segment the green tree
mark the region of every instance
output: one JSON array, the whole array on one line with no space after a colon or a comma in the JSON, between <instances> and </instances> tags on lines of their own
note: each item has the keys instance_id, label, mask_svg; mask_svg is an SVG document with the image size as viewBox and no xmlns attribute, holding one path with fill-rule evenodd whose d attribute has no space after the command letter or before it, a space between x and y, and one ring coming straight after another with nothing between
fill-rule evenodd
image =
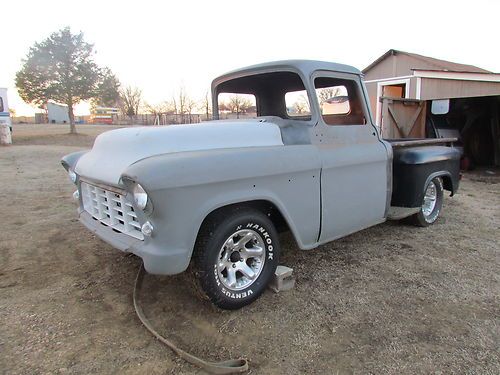
<instances>
[{"instance_id":1,"label":"green tree","mask_svg":"<svg viewBox=\"0 0 500 375\"><path fill-rule=\"evenodd\" d=\"M96 96L92 100L92 105L95 109L95 107L117 107L120 101L120 83L118 79L112 72L109 68L106 67L101 69L97 86L96 91Z\"/></svg>"},{"instance_id":2,"label":"green tree","mask_svg":"<svg viewBox=\"0 0 500 375\"><path fill-rule=\"evenodd\" d=\"M66 27L52 34L46 39L33 45L25 58L21 70L16 73L16 86L22 99L27 102L41 107L49 100L66 104L68 108L68 112L70 123L70 133L75 134L73 106L81 101L97 97L100 80L102 72L93 59L93 45L85 42L83 33L72 34L70 28Z\"/></svg>"}]
</instances>

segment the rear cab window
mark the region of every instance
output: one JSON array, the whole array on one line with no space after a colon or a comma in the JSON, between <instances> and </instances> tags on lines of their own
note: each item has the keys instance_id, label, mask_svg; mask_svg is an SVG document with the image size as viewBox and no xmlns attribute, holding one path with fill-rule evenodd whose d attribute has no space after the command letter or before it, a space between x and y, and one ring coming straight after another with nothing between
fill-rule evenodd
<instances>
[{"instance_id":1,"label":"rear cab window","mask_svg":"<svg viewBox=\"0 0 500 375\"><path fill-rule=\"evenodd\" d=\"M319 77L314 80L315 90L320 108L320 112L323 120L327 125L364 125L367 123L361 100L362 97L359 91L359 85L353 80L328 77Z\"/></svg>"}]
</instances>

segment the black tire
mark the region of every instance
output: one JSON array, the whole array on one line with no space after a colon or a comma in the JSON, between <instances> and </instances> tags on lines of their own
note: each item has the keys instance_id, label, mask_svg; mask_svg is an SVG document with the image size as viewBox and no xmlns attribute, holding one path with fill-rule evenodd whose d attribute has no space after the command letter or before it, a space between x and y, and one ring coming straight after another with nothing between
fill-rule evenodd
<instances>
[{"instance_id":1,"label":"black tire","mask_svg":"<svg viewBox=\"0 0 500 375\"><path fill-rule=\"evenodd\" d=\"M249 304L255 300L262 294L275 272L279 260L280 246L277 232L271 220L261 212L252 208L242 207L216 214L205 223L201 229L196 242L194 253L194 271L202 290L211 301L217 306L224 309L238 309ZM251 252L257 252L263 247L260 257L250 257L243 259L248 252L244 249L236 250L227 243L236 245L253 236L254 237L242 246L251 246L247 250ZM240 271L230 269L236 267L243 267L248 270L244 264L248 264L256 276L252 279L246 276ZM228 270L234 274L240 285L235 285L232 289L228 286L234 279L229 279ZM250 282L249 286L245 287L246 282Z\"/></svg>"},{"instance_id":2,"label":"black tire","mask_svg":"<svg viewBox=\"0 0 500 375\"><path fill-rule=\"evenodd\" d=\"M439 216L442 210L444 193L443 183L441 177L434 177L425 187L424 192L424 196L422 200L422 204L421 208L418 213L415 214L410 217L411 220L414 225L422 227L426 227L435 223ZM435 189L435 203L433 208L430 212L425 209L426 201L426 193L432 184L434 185Z\"/></svg>"}]
</instances>

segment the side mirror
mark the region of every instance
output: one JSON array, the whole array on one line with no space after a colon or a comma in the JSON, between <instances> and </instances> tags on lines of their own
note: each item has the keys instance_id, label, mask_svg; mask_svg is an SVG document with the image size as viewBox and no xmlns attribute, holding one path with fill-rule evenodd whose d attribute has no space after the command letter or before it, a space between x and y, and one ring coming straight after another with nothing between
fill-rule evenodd
<instances>
[{"instance_id":1,"label":"side mirror","mask_svg":"<svg viewBox=\"0 0 500 375\"><path fill-rule=\"evenodd\" d=\"M439 100L432 100L431 107L431 113L435 115L441 115L446 114L449 112L449 108L450 100L448 99L441 99Z\"/></svg>"}]
</instances>

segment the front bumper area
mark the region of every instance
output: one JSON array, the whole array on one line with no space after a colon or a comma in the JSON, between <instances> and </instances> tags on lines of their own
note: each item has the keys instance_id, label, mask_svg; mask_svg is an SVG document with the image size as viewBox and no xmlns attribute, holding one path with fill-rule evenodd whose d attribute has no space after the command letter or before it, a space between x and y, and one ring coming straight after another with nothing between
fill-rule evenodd
<instances>
[{"instance_id":1,"label":"front bumper area","mask_svg":"<svg viewBox=\"0 0 500 375\"><path fill-rule=\"evenodd\" d=\"M145 269L148 273L160 275L171 275L180 273L186 270L189 264L191 251L184 249L164 249L156 243L154 238L148 238L144 240L139 240L128 235L117 232L93 218L90 214L79 208L79 220L84 226L105 242L117 249L125 252L132 253L143 259Z\"/></svg>"}]
</instances>

